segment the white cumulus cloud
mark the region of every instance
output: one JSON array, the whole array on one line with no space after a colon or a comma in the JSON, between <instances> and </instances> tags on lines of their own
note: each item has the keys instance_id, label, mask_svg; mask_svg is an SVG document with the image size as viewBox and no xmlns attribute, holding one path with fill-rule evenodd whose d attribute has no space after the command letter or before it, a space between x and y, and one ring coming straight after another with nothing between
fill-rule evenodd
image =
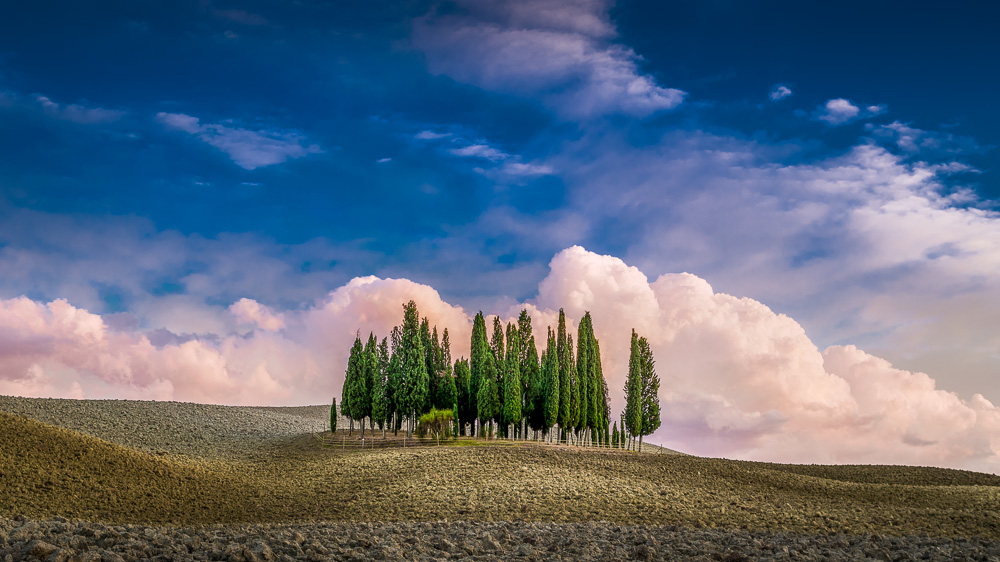
<instances>
[{"instance_id":1,"label":"white cumulus cloud","mask_svg":"<svg viewBox=\"0 0 1000 562\"><path fill-rule=\"evenodd\" d=\"M860 109L848 100L841 98L835 98L827 101L824 107L817 113L817 119L824 121L832 126L840 125L849 121L858 116Z\"/></svg>"},{"instance_id":2,"label":"white cumulus cloud","mask_svg":"<svg viewBox=\"0 0 1000 562\"><path fill-rule=\"evenodd\" d=\"M769 98L773 101L777 101L785 98L793 94L792 90L787 87L783 85L778 85L773 88L769 94Z\"/></svg>"}]
</instances>

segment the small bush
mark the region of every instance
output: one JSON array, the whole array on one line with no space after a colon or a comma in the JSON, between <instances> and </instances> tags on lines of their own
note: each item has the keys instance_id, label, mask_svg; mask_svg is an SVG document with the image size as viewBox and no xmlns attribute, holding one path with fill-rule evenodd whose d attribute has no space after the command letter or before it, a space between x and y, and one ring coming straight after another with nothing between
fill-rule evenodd
<instances>
[{"instance_id":1,"label":"small bush","mask_svg":"<svg viewBox=\"0 0 1000 562\"><path fill-rule=\"evenodd\" d=\"M431 411L421 416L418 422L417 433L418 437L423 437L429 433L436 438L439 445L442 437L448 439L453 437L452 427L454 418L453 411L449 409L443 410L438 410L432 407Z\"/></svg>"}]
</instances>

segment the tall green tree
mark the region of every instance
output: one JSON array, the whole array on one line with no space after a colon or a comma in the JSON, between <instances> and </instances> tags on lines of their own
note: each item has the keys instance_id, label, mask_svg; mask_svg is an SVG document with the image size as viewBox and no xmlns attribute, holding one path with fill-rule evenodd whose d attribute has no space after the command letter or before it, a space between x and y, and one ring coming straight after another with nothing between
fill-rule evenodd
<instances>
[{"instance_id":1,"label":"tall green tree","mask_svg":"<svg viewBox=\"0 0 1000 562\"><path fill-rule=\"evenodd\" d=\"M496 380L496 389L501 410L504 402L504 386L502 378L504 374L506 354L503 325L498 317L494 317L493 326L493 331L490 342L491 351L494 359ZM499 417L501 412L499 409L495 414L498 423L502 423Z\"/></svg>"},{"instance_id":2,"label":"tall green tree","mask_svg":"<svg viewBox=\"0 0 1000 562\"><path fill-rule=\"evenodd\" d=\"M464 437L466 424L473 423L476 416L474 408L474 402L471 395L471 375L469 361L463 358L456 361L454 367L456 390L458 407L459 435Z\"/></svg>"},{"instance_id":3,"label":"tall green tree","mask_svg":"<svg viewBox=\"0 0 1000 562\"><path fill-rule=\"evenodd\" d=\"M543 424L542 420L543 416L542 407L543 401L541 372L538 353L531 323L531 318L526 309L522 309L518 319L517 328L520 343L519 350L521 382L522 410L522 417L533 429L538 430L542 428Z\"/></svg>"},{"instance_id":4,"label":"tall green tree","mask_svg":"<svg viewBox=\"0 0 1000 562\"><path fill-rule=\"evenodd\" d=\"M611 439L611 444L612 448L619 448L619 443L620 437L617 420L614 423Z\"/></svg>"},{"instance_id":5,"label":"tall green tree","mask_svg":"<svg viewBox=\"0 0 1000 562\"><path fill-rule=\"evenodd\" d=\"M653 433L661 425L658 391L660 382L655 370L655 363L650 346L645 337L641 337L638 342L641 365L640 383L641 387L640 408L641 427L639 433L639 447L640 453L642 446L642 437Z\"/></svg>"},{"instance_id":6,"label":"tall green tree","mask_svg":"<svg viewBox=\"0 0 1000 562\"><path fill-rule=\"evenodd\" d=\"M403 396L402 341L402 326L394 326L390 333L391 352L389 365L388 388L386 394L389 405L388 411L393 420L393 431L396 436L401 424L401 419L404 414L402 406L404 400Z\"/></svg>"},{"instance_id":7,"label":"tall green tree","mask_svg":"<svg viewBox=\"0 0 1000 562\"><path fill-rule=\"evenodd\" d=\"M364 384L365 390L363 398L360 405L356 405L358 410L362 433L362 438L364 438L364 418L369 418L369 428L374 428L374 421L371 417L373 405L373 391L378 369L378 353L377 351L378 341L373 332L371 332L364 349Z\"/></svg>"},{"instance_id":8,"label":"tall green tree","mask_svg":"<svg viewBox=\"0 0 1000 562\"><path fill-rule=\"evenodd\" d=\"M427 370L426 356L421 335L421 328L417 308L415 302L411 300L404 307L404 318L401 341L402 371L402 381L400 409L409 416L409 422L407 428L407 436L411 436L415 417L426 402L428 397L429 377Z\"/></svg>"},{"instance_id":9,"label":"tall green tree","mask_svg":"<svg viewBox=\"0 0 1000 562\"><path fill-rule=\"evenodd\" d=\"M580 426L580 400L577 367L577 363L574 359L573 352L573 339L572 335L567 335L567 360L569 364L569 381L570 389L569 404L570 402L568 421L566 431L575 433Z\"/></svg>"},{"instance_id":10,"label":"tall green tree","mask_svg":"<svg viewBox=\"0 0 1000 562\"><path fill-rule=\"evenodd\" d=\"M470 409L473 418L477 418L479 414L478 400L479 392L487 370L488 360L491 354L488 342L484 314L480 310L474 319L471 341L470 375ZM487 420L479 417L480 424L485 424Z\"/></svg>"},{"instance_id":11,"label":"tall green tree","mask_svg":"<svg viewBox=\"0 0 1000 562\"><path fill-rule=\"evenodd\" d=\"M421 322L420 327L421 341L423 345L425 356L426 371L428 375L428 388L424 403L417 406L418 413L423 413L427 411L431 408L436 391L437 376L436 375L436 359L438 343L434 341L432 337L428 318L424 317Z\"/></svg>"},{"instance_id":12,"label":"tall green tree","mask_svg":"<svg viewBox=\"0 0 1000 562\"><path fill-rule=\"evenodd\" d=\"M457 415L457 386L452 374L449 332L445 328L442 339L438 350L435 368L437 378L433 406L439 410L453 410Z\"/></svg>"},{"instance_id":13,"label":"tall green tree","mask_svg":"<svg viewBox=\"0 0 1000 562\"><path fill-rule=\"evenodd\" d=\"M576 380L578 389L579 411L576 425L579 432L585 434L588 428L592 427L593 421L591 414L591 404L590 393L593 370L592 343L592 332L590 328L590 313L586 312L578 327L577 344Z\"/></svg>"},{"instance_id":14,"label":"tall green tree","mask_svg":"<svg viewBox=\"0 0 1000 562\"><path fill-rule=\"evenodd\" d=\"M353 431L353 421L362 419L365 413L366 407L365 401L368 396L366 385L366 356L359 334L351 350L345 375L345 381L342 393L342 408L344 413L351 421L351 434Z\"/></svg>"},{"instance_id":15,"label":"tall green tree","mask_svg":"<svg viewBox=\"0 0 1000 562\"><path fill-rule=\"evenodd\" d=\"M571 397L571 346L568 342L565 313L561 308L558 316L557 339L557 354L559 385L559 399L558 422L562 435L561 441L566 443L566 433L571 425L572 419L570 415Z\"/></svg>"},{"instance_id":16,"label":"tall green tree","mask_svg":"<svg viewBox=\"0 0 1000 562\"><path fill-rule=\"evenodd\" d=\"M386 424L391 416L391 404L389 384L390 368L391 361L389 349L388 338L383 338L377 347L378 365L372 391L372 409L371 418L383 432L383 440L385 437Z\"/></svg>"},{"instance_id":17,"label":"tall green tree","mask_svg":"<svg viewBox=\"0 0 1000 562\"><path fill-rule=\"evenodd\" d=\"M542 364L543 394L543 416L542 428L546 433L557 423L560 405L559 400L560 395L559 380L559 362L557 354L557 344L555 335L549 326L545 350L543 354Z\"/></svg>"},{"instance_id":18,"label":"tall green tree","mask_svg":"<svg viewBox=\"0 0 1000 562\"><path fill-rule=\"evenodd\" d=\"M478 391L477 399L478 415L481 425L492 424L495 417L499 414L501 405L497 384L497 365L491 353L487 353L485 368L484 368Z\"/></svg>"},{"instance_id":19,"label":"tall green tree","mask_svg":"<svg viewBox=\"0 0 1000 562\"><path fill-rule=\"evenodd\" d=\"M517 327L511 322L507 327L507 350L503 378L504 389L503 394L503 405L501 419L506 432L509 425L520 423L522 418L521 368L520 353L520 337Z\"/></svg>"},{"instance_id":20,"label":"tall green tree","mask_svg":"<svg viewBox=\"0 0 1000 562\"><path fill-rule=\"evenodd\" d=\"M626 405L624 413L624 427L631 436L638 435L642 429L642 361L639 348L639 339L633 328L631 339L631 343L628 375L624 389Z\"/></svg>"}]
</instances>

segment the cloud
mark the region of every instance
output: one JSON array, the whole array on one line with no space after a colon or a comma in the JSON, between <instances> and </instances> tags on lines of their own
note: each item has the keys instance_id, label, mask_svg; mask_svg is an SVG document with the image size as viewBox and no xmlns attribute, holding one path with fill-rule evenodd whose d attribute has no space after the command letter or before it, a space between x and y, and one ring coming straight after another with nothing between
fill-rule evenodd
<instances>
[{"instance_id":1,"label":"cloud","mask_svg":"<svg viewBox=\"0 0 1000 562\"><path fill-rule=\"evenodd\" d=\"M754 300L715 292L707 282L691 274L664 274L653 281L620 259L572 247L556 254L534 300L501 313L502 320L512 320L523 305L529 309L539 343L562 306L573 323L589 310L593 315L615 416L624 407L621 390L627 370L629 334L633 328L650 340L662 382L660 393L664 424L650 439L693 453L790 462L907 463L1000 471L1000 410L978 394L968 401L938 389L928 375L905 371L852 346L833 346L820 353L799 324ZM449 328L455 357L468 354L472 315L444 301L433 288L404 279L356 278L306 309L275 312L247 298L235 302L228 311L253 328L249 334L232 333L153 345L144 333L113 331L103 318L60 299L44 304L22 297L0 301L0 392L30 395L172 399L234 404L300 404L322 402L339 393L350 344L357 333L384 336L401 320L401 304L411 298L438 329Z\"/></svg>"},{"instance_id":2,"label":"cloud","mask_svg":"<svg viewBox=\"0 0 1000 562\"><path fill-rule=\"evenodd\" d=\"M282 314L277 314L267 307L251 299L243 298L229 306L229 310L242 324L250 324L260 329L268 331L277 331L282 329L286 326Z\"/></svg>"},{"instance_id":3,"label":"cloud","mask_svg":"<svg viewBox=\"0 0 1000 562\"><path fill-rule=\"evenodd\" d=\"M508 158L508 154L484 144L474 144L465 147L449 150L450 153L456 156L483 158L495 162Z\"/></svg>"},{"instance_id":4,"label":"cloud","mask_svg":"<svg viewBox=\"0 0 1000 562\"><path fill-rule=\"evenodd\" d=\"M100 124L113 122L118 120L125 115L125 111L108 109L97 107L90 107L79 104L71 104L67 105L58 103L45 96L37 95L35 99L43 109L46 114L54 118L81 124Z\"/></svg>"},{"instance_id":5,"label":"cloud","mask_svg":"<svg viewBox=\"0 0 1000 562\"><path fill-rule=\"evenodd\" d=\"M897 148L909 154L926 156L951 156L967 154L976 154L984 152L988 148L980 146L972 137L955 135L951 133L946 133L923 130L898 121L882 125L867 124L866 129L877 139L886 139L895 144Z\"/></svg>"},{"instance_id":6,"label":"cloud","mask_svg":"<svg viewBox=\"0 0 1000 562\"><path fill-rule=\"evenodd\" d=\"M787 87L783 85L777 85L770 91L769 97L771 101L778 101L792 95L793 94L792 90Z\"/></svg>"},{"instance_id":7,"label":"cloud","mask_svg":"<svg viewBox=\"0 0 1000 562\"><path fill-rule=\"evenodd\" d=\"M819 110L817 114L817 119L824 121L831 126L835 126L846 123L858 116L860 109L849 101L842 98L832 99L827 101L823 109Z\"/></svg>"},{"instance_id":8,"label":"cloud","mask_svg":"<svg viewBox=\"0 0 1000 562\"><path fill-rule=\"evenodd\" d=\"M413 44L426 54L430 71L489 90L537 99L563 117L579 119L614 113L642 116L677 107L684 100L685 92L659 86L653 78L640 72L638 65L640 58L631 49L609 42L615 33L608 16L609 3L601 1L556 2L551 0L521 0L499 4L463 0L461 14L432 12L414 23Z\"/></svg>"},{"instance_id":9,"label":"cloud","mask_svg":"<svg viewBox=\"0 0 1000 562\"><path fill-rule=\"evenodd\" d=\"M224 152L239 166L249 170L285 162L286 160L304 157L310 154L323 153L322 149L316 144L305 145L305 137L297 131L260 130L256 131L220 124L201 124L199 118L183 114L159 112L155 117L167 127L194 135L200 140Z\"/></svg>"},{"instance_id":10,"label":"cloud","mask_svg":"<svg viewBox=\"0 0 1000 562\"><path fill-rule=\"evenodd\" d=\"M419 140L435 140L451 136L451 133L439 133L428 130L423 130L416 134L414 137Z\"/></svg>"}]
</instances>

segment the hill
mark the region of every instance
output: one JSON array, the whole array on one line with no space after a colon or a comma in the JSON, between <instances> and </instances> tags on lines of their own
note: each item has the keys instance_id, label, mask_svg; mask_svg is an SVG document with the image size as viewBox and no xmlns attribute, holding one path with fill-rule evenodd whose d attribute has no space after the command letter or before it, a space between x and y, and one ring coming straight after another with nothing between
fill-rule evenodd
<instances>
[{"instance_id":1,"label":"hill","mask_svg":"<svg viewBox=\"0 0 1000 562\"><path fill-rule=\"evenodd\" d=\"M0 458L5 488L0 489L0 515L60 516L112 522L171 523L350 521L406 522L423 521L593 522L780 531L819 534L835 533L1000 538L1000 477L972 472L916 467L820 466L782 465L665 454L646 454L527 443L464 441L459 445L357 450L327 432L293 432L295 424L315 424L324 407L296 411L120 401L70 405L16 398L40 411L54 405L79 413L95 409L112 409L119 417L95 414L71 420L80 432L4 414ZM135 411L142 415L145 423L128 423ZM108 441L82 433L89 426ZM127 429L108 430L108 419ZM158 429L168 422L177 425L163 434ZM13 401L0 398L0 410ZM219 445L215 453L205 442Z\"/></svg>"}]
</instances>

